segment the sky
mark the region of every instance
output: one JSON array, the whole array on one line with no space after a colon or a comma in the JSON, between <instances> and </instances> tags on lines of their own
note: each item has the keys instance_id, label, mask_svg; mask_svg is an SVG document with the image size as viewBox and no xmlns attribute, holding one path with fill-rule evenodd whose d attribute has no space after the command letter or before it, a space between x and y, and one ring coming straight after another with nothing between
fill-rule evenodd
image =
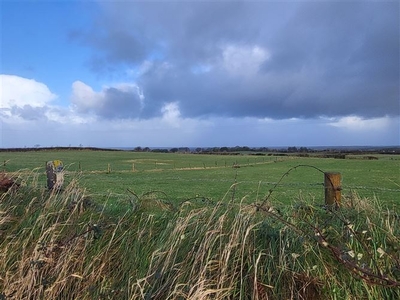
<instances>
[{"instance_id":1,"label":"sky","mask_svg":"<svg viewBox=\"0 0 400 300\"><path fill-rule=\"evenodd\" d=\"M0 0L0 148L68 146L113 147L201 147L244 146L254 147L319 146L400 146L400 24L400 1L328 1L230 1L182 0L178 1L80 0Z\"/></svg>"}]
</instances>

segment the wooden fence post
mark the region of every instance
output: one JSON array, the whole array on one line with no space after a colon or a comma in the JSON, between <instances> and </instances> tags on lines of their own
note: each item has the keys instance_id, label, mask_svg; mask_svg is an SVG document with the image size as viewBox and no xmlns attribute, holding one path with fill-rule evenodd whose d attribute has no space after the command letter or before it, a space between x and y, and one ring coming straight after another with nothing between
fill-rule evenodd
<instances>
[{"instance_id":1,"label":"wooden fence post","mask_svg":"<svg viewBox=\"0 0 400 300\"><path fill-rule=\"evenodd\" d=\"M325 198L325 205L337 208L340 206L341 202L341 174L337 172L325 172L324 175Z\"/></svg>"},{"instance_id":2,"label":"wooden fence post","mask_svg":"<svg viewBox=\"0 0 400 300\"><path fill-rule=\"evenodd\" d=\"M55 161L50 161L46 162L46 164L47 186L49 190L61 190L64 182L64 172L63 174L64 169L62 161L58 160L53 160Z\"/></svg>"}]
</instances>

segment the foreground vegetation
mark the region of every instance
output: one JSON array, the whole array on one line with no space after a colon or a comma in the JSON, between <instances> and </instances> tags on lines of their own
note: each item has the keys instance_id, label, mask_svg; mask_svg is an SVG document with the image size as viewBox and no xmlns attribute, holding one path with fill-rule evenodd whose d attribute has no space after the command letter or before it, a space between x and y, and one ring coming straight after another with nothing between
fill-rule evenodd
<instances>
[{"instance_id":1,"label":"foreground vegetation","mask_svg":"<svg viewBox=\"0 0 400 300\"><path fill-rule=\"evenodd\" d=\"M400 217L398 212L385 209L377 198L365 198L351 192L344 195L342 207L337 210L329 210L312 196L300 194L288 204L284 205L273 197L252 193L242 196L242 183L234 182L221 198L214 200L204 197L193 197L184 201L170 201L159 191L139 192L129 189L129 196L118 198L118 211L114 207L116 199L99 199L80 184L81 176L70 177L64 191L46 191L38 179L42 173L36 170L19 174L20 187L1 194L0 202L0 299L396 299L400 298Z\"/></svg>"}]
</instances>

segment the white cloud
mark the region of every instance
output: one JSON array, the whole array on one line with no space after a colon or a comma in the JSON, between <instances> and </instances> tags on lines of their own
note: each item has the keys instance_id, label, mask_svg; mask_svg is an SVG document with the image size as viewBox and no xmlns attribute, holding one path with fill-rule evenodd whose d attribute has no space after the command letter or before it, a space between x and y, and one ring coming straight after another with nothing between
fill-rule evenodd
<instances>
[{"instance_id":1,"label":"white cloud","mask_svg":"<svg viewBox=\"0 0 400 300\"><path fill-rule=\"evenodd\" d=\"M21 107L28 105L32 107L42 107L50 103L57 98L57 95L53 94L45 84L38 82L33 79L29 79L17 76L11 75L0 75L0 108L4 109L8 109L14 106Z\"/></svg>"},{"instance_id":2,"label":"white cloud","mask_svg":"<svg viewBox=\"0 0 400 300\"><path fill-rule=\"evenodd\" d=\"M46 85L35 80L12 75L0 75L0 114L2 121L15 128L19 128L19 126L28 132L42 126L44 128L49 124L58 126L62 124L80 124L90 122L90 118L73 111L69 108L58 106L54 102L58 97L53 93L49 89ZM75 87L81 96L94 94L93 90L89 87L78 81Z\"/></svg>"},{"instance_id":3,"label":"white cloud","mask_svg":"<svg viewBox=\"0 0 400 300\"><path fill-rule=\"evenodd\" d=\"M75 109L79 112L87 112L95 108L100 105L104 102L104 96L101 92L97 94L91 87L80 81L75 81L72 85L72 92L71 101L73 105L74 109Z\"/></svg>"},{"instance_id":4,"label":"white cloud","mask_svg":"<svg viewBox=\"0 0 400 300\"><path fill-rule=\"evenodd\" d=\"M223 66L227 71L233 75L243 75L248 76L257 74L262 63L269 59L270 56L269 51L257 45L253 46L241 46L229 45L223 48L222 56L223 60L222 62Z\"/></svg>"},{"instance_id":5,"label":"white cloud","mask_svg":"<svg viewBox=\"0 0 400 300\"><path fill-rule=\"evenodd\" d=\"M387 117L365 119L358 116L348 116L336 119L329 123L331 126L353 131L379 131L389 127L391 122L391 118Z\"/></svg>"},{"instance_id":6,"label":"white cloud","mask_svg":"<svg viewBox=\"0 0 400 300\"><path fill-rule=\"evenodd\" d=\"M80 81L75 81L72 86L72 93L71 98L72 110L77 113L81 113L99 117L100 118L134 118L139 116L145 104L145 98L141 89L135 83L117 83L103 86L99 92L94 91L90 86Z\"/></svg>"},{"instance_id":7,"label":"white cloud","mask_svg":"<svg viewBox=\"0 0 400 300\"><path fill-rule=\"evenodd\" d=\"M365 119L358 116L350 116L339 118L325 118L307 119L293 118L278 120L267 118L235 118L213 117L205 119L184 117L181 113L180 102L166 102L158 111L157 117L147 118L140 118L141 103L144 107L144 95L135 83L115 83L96 91L88 85L80 81L75 81L72 86L71 106L67 109L51 102L57 97L49 90L45 84L15 76L13 76L15 93L10 92L11 85L7 86L7 92L2 85L2 101L6 94L19 99L18 106L13 102L2 103L0 147L20 147L38 144L45 146L55 146L79 145L103 147L128 147L143 146L156 147L195 146L233 146L237 145L260 146L278 146L283 145L294 146L331 145L388 145L399 144L399 117L389 117ZM15 81L22 86L32 93L25 95L15 87ZM130 110L138 110L138 114L122 114ZM33 102L23 102L30 97ZM11 79L2 74L2 78Z\"/></svg>"},{"instance_id":8,"label":"white cloud","mask_svg":"<svg viewBox=\"0 0 400 300\"><path fill-rule=\"evenodd\" d=\"M198 146L202 147L247 145L248 146L318 146L347 145L388 145L399 144L399 132L394 130L399 124L397 119L390 119L390 127L377 130L353 131L331 125L332 120L322 119L303 120L299 119L278 120L250 118L211 118L207 119L183 118L180 114L178 102L164 104L161 116L147 120L139 119L109 119L89 118L84 115L69 114L65 116L65 122L48 122L41 120L29 123L29 127L23 123L12 124L8 122L3 122L2 135L0 143L0 147L17 147L32 146L36 144L43 146L58 146L79 145L101 147L131 147L142 146L157 147ZM76 118L82 118L80 123Z\"/></svg>"},{"instance_id":9,"label":"white cloud","mask_svg":"<svg viewBox=\"0 0 400 300\"><path fill-rule=\"evenodd\" d=\"M180 127L180 117L181 113L180 112L178 103L174 102L173 102L165 104L162 108L161 111L163 115L162 120L173 127Z\"/></svg>"},{"instance_id":10,"label":"white cloud","mask_svg":"<svg viewBox=\"0 0 400 300\"><path fill-rule=\"evenodd\" d=\"M64 119L71 120L65 115L69 112L64 108L55 106L54 101L59 97L51 92L49 88L44 84L33 79L29 79L13 75L0 75L0 114L3 122L6 121L14 126L17 124L32 124L36 122L44 122L51 121L60 122Z\"/></svg>"}]
</instances>

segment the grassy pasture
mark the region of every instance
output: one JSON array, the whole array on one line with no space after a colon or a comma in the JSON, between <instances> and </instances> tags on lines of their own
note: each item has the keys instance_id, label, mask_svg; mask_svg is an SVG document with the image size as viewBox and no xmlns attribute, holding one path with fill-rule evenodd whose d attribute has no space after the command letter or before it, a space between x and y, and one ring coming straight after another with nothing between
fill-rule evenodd
<instances>
[{"instance_id":1,"label":"grassy pasture","mask_svg":"<svg viewBox=\"0 0 400 300\"><path fill-rule=\"evenodd\" d=\"M273 189L270 199L288 204L295 199L302 198L312 199L322 204L324 199L323 174L317 170L341 172L343 194L359 193L360 197L376 198L385 206L396 206L400 197L400 156L392 155L380 155L378 160L367 160L360 156L351 156L347 159L317 158L313 157L301 158L297 157L241 155L215 155L148 153L124 151L55 150L51 151L17 152L0 152L0 160L3 164L2 169L7 172L34 172L38 178L38 183L43 186L46 184L45 169L45 161L59 159L63 161L66 168L65 181L79 177L80 185L97 198L107 200L111 204L131 196L127 189L139 195L153 191L172 203L179 203L187 199L204 198L215 201L228 198L245 199L251 202L263 199ZM288 170L299 165L306 165L293 170L279 182L279 186L274 186ZM234 165L240 166L234 169Z\"/></svg>"},{"instance_id":2,"label":"grassy pasture","mask_svg":"<svg viewBox=\"0 0 400 300\"><path fill-rule=\"evenodd\" d=\"M335 299L398 299L400 295L400 220L398 212L385 207L392 207L399 195L399 161L397 156L381 156L379 160L349 159L344 160L313 158L242 156L213 156L209 155L82 151L37 151L39 152L1 153L3 170L19 177L21 188L0 194L0 299L183 299L300 299L304 300ZM343 205L338 211L323 208L323 174L315 168L327 171L340 171L343 178ZM46 160L62 159L66 167L66 182L63 192L48 192L45 187L44 165ZM270 189L274 189L268 202L255 201L264 199ZM241 168L231 168L234 163Z\"/></svg>"}]
</instances>

